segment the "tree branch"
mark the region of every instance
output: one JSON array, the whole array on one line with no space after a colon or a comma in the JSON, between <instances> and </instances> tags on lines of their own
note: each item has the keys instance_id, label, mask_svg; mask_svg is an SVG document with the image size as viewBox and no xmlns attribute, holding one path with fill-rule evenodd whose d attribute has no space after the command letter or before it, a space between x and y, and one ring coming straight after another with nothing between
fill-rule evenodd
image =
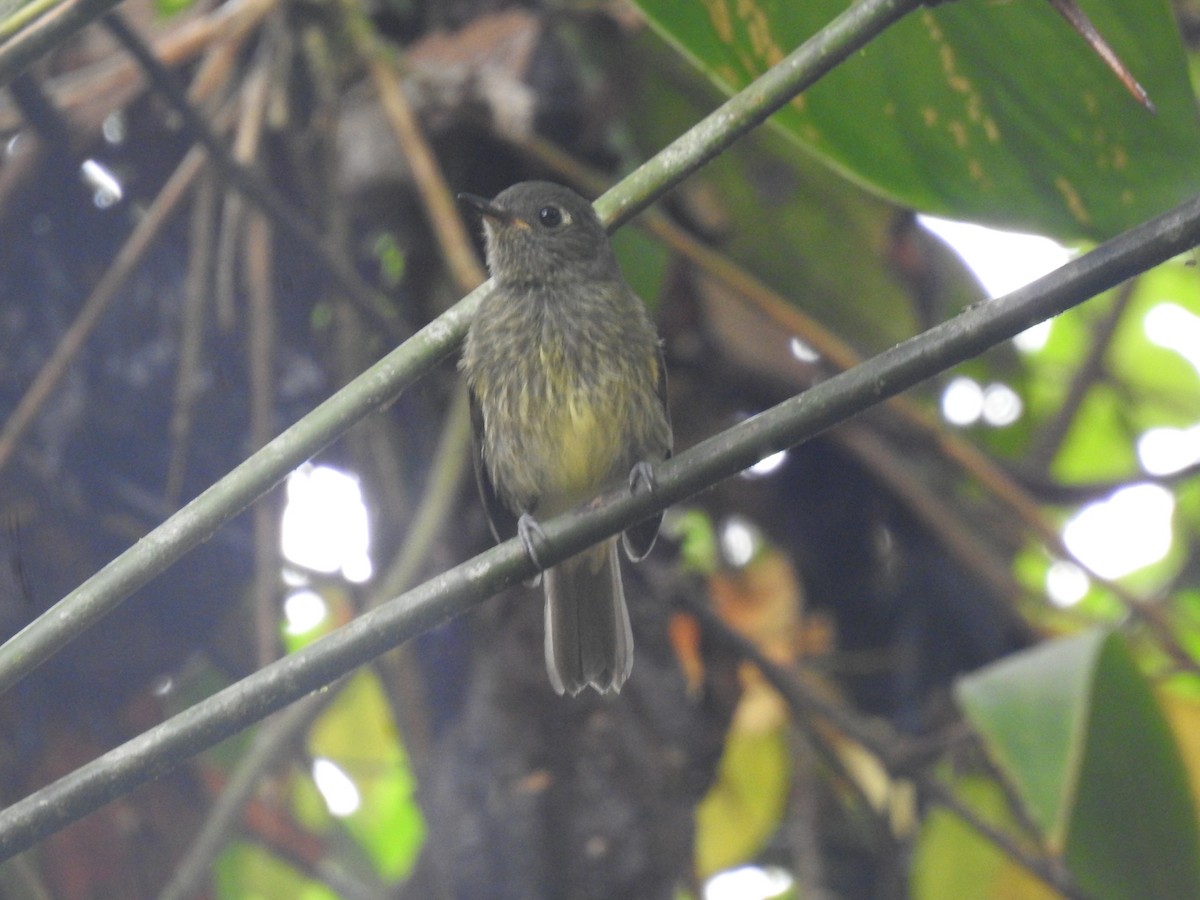
<instances>
[{"instance_id":1,"label":"tree branch","mask_svg":"<svg viewBox=\"0 0 1200 900\"><path fill-rule=\"evenodd\" d=\"M1033 283L1002 298L975 305L953 318L706 440L657 467L655 491L623 492L595 510L571 513L542 523L546 541L538 550L548 567L623 529L736 473L769 454L791 447L948 368L1159 263L1200 244L1200 200L1199 196L1125 233ZM6 809L0 816L0 860L19 851L115 797L405 641L461 613L500 590L534 574L535 568L514 538L364 614L333 633L243 679ZM180 525L161 528L142 541L151 560L178 550ZM362 389L367 397L385 397L392 383L395 353L363 376L378 387ZM333 434L344 421L343 403L330 400L309 416ZM423 346L445 347L444 317L417 335ZM298 424L264 449L272 459L284 458L292 446L275 446L297 430ZM97 574L119 584L129 576L116 561ZM188 506L168 522L204 520ZM243 483L226 487L227 479L205 493L246 491ZM28 652L23 642L11 653Z\"/></svg>"},{"instance_id":2,"label":"tree branch","mask_svg":"<svg viewBox=\"0 0 1200 900\"><path fill-rule=\"evenodd\" d=\"M45 15L37 22L26 27L12 38L0 45L0 86L4 86L42 55L56 48L77 31L116 7L122 0L74 0Z\"/></svg>"},{"instance_id":3,"label":"tree branch","mask_svg":"<svg viewBox=\"0 0 1200 900\"><path fill-rule=\"evenodd\" d=\"M0 693L8 689L55 652L121 604L128 595L168 567L359 420L394 401L402 391L456 349L481 299L492 289L488 281L202 493L0 647ZM623 220L707 162L873 37L919 4L919 0L862 0L794 52L667 147L597 202L611 221Z\"/></svg>"}]
</instances>

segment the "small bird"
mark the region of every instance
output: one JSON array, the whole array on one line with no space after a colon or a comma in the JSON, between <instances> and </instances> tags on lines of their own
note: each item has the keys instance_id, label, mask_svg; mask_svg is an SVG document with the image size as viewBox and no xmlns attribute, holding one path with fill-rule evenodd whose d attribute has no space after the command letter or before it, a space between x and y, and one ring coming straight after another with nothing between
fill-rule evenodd
<instances>
[{"instance_id":1,"label":"small bird","mask_svg":"<svg viewBox=\"0 0 1200 900\"><path fill-rule=\"evenodd\" d=\"M666 402L666 376L660 341L643 304L622 275L603 226L590 203L572 190L549 182L523 182L508 188L491 200L463 193L458 198L483 216L487 262L495 287L481 304L467 334L461 366L471 395L476 475L488 520L498 541L515 529L535 564L541 531L534 516L549 518L597 499L604 493L627 482L631 489L654 486L651 464L670 457L673 437ZM552 686L559 693L575 695L589 685L601 693L620 691L632 668L633 642L614 536L544 572L546 665ZM622 540L628 557L638 561L652 549L662 514L625 530Z\"/></svg>"}]
</instances>

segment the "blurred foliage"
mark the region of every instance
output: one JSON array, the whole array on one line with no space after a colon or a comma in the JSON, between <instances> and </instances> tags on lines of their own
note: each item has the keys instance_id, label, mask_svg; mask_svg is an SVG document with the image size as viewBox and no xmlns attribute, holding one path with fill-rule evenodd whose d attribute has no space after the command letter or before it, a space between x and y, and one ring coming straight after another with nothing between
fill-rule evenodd
<instances>
[{"instance_id":1,"label":"blurred foliage","mask_svg":"<svg viewBox=\"0 0 1200 900\"><path fill-rule=\"evenodd\" d=\"M697 831L696 864L698 875L705 877L752 859L759 853L778 826L784 812L789 779L790 757L786 744L786 730L783 722L776 722L772 728L764 730L735 725L728 739L718 774L718 781L697 810Z\"/></svg>"},{"instance_id":2,"label":"blurred foliage","mask_svg":"<svg viewBox=\"0 0 1200 900\"><path fill-rule=\"evenodd\" d=\"M1029 900L1049 900L1062 896L1031 875L1004 851L979 835L977 831L952 812L935 807L925 818L915 849L910 884L913 900L932 898L1025 898ZM1011 832L1020 826L1009 807L1002 787L993 780L972 775L949 779L956 794L986 821Z\"/></svg>"},{"instance_id":3,"label":"blurred foliage","mask_svg":"<svg viewBox=\"0 0 1200 900\"><path fill-rule=\"evenodd\" d=\"M377 675L370 671L359 671L341 688L339 698L320 716L309 731L307 752L314 758L328 759L345 772L359 793L358 808L337 822L366 850L379 876L390 881L403 878L410 871L425 836L424 821L415 799L416 783ZM322 831L334 826L324 803L310 794L308 804L297 798L297 817L308 827Z\"/></svg>"},{"instance_id":4,"label":"blurred foliage","mask_svg":"<svg viewBox=\"0 0 1200 900\"><path fill-rule=\"evenodd\" d=\"M1068 241L1102 240L1180 201L1200 186L1200 136L1185 55L1170 10L1161 2L1080 4L1158 105L1157 117L1144 112L1047 4L989 4L965 2L924 10L883 36L771 120L779 131L871 190L923 211L1036 232ZM1151 640L1127 644L1104 630L1045 645L961 682L963 707L1040 826L1041 837L1017 837L1033 852L1060 853L1083 888L1096 897L1189 896L1200 892L1196 807L1186 799L1184 761L1196 784L1199 740L1186 697L1198 689L1194 673L1173 679L1165 717L1138 668L1160 675L1175 670ZM992 352L960 369L981 384L1003 382L1019 393L1023 415L1007 426L971 425L962 431L1010 464L1035 491L1052 490L1064 498L1046 505L1049 518L1060 525L1087 503L1145 478L1137 443L1151 428L1195 428L1200 420L1200 369L1186 339L1200 323L1200 285L1193 260L1184 258L1055 319L1042 346ZM887 212L845 181L833 180L761 133L726 154L699 176L718 190L734 222L728 252L834 329L870 347L913 333L912 302L886 266ZM724 90L737 90L844 7L833 3L705 3L706 16L657 0L639 3L657 29ZM915 897L1057 896L953 814L935 807L921 826L911 884ZM1194 478L1175 487L1175 539L1166 559L1124 579L1134 590L1170 590L1177 638L1193 655L1200 646L1194 584L1199 533ZM1014 566L1033 596L1023 611L1050 632L1069 633L1090 622L1120 623L1126 615L1122 601L1102 584L1086 581L1082 599L1067 611L1044 601L1048 571L1061 562L1034 545L1018 555ZM953 776L954 790L988 820L1010 833L1022 832L997 782L982 775ZM639 121L659 128L646 146L660 143L703 107L695 99L673 119L671 93L656 84ZM701 848L721 831L701 815Z\"/></svg>"},{"instance_id":5,"label":"blurred foliage","mask_svg":"<svg viewBox=\"0 0 1200 900\"><path fill-rule=\"evenodd\" d=\"M1096 628L1016 655L960 679L957 691L959 701L1001 771L1006 774L1051 852L1062 855L1081 888L1089 895L1100 897L1194 896L1200 893L1200 833L1187 775L1167 720L1122 637Z\"/></svg>"},{"instance_id":6,"label":"blurred foliage","mask_svg":"<svg viewBox=\"0 0 1200 900\"><path fill-rule=\"evenodd\" d=\"M307 877L274 855L253 844L234 843L223 854L215 869L215 885L218 896L232 898L254 898L262 900L337 900L338 894L329 888Z\"/></svg>"}]
</instances>

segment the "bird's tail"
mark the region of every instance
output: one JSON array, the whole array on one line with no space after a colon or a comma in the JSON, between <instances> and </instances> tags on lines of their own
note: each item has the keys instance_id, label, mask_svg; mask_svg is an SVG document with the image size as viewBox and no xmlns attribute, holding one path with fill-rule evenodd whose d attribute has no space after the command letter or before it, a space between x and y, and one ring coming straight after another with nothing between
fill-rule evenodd
<instances>
[{"instance_id":1,"label":"bird's tail","mask_svg":"<svg viewBox=\"0 0 1200 900\"><path fill-rule=\"evenodd\" d=\"M545 656L551 684L558 693L576 695L589 684L601 693L619 692L631 671L633 658L633 641L614 538L573 557L545 572Z\"/></svg>"}]
</instances>

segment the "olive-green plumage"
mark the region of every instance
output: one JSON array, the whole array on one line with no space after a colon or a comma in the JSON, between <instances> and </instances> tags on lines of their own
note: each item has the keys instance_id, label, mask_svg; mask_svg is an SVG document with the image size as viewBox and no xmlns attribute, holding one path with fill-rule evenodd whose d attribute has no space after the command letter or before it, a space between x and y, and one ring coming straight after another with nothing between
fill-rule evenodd
<instances>
[{"instance_id":1,"label":"olive-green plumage","mask_svg":"<svg viewBox=\"0 0 1200 900\"><path fill-rule=\"evenodd\" d=\"M536 525L531 517L548 518L588 502L628 480L635 465L664 460L671 452L671 429L665 401L665 373L659 341L644 306L622 276L603 227L589 202L568 188L545 182L527 182L508 188L491 201L469 195L461 197L484 216L487 261L496 286L481 304L467 336L462 364L471 395L478 482L496 538L512 531L515 517L524 518L518 530L528 545ZM633 646L614 537L546 571L546 660L551 683L558 692L576 694L589 684L600 692L619 691L632 667ZM629 556L639 560L651 549L661 516L625 531L624 543Z\"/></svg>"}]
</instances>

